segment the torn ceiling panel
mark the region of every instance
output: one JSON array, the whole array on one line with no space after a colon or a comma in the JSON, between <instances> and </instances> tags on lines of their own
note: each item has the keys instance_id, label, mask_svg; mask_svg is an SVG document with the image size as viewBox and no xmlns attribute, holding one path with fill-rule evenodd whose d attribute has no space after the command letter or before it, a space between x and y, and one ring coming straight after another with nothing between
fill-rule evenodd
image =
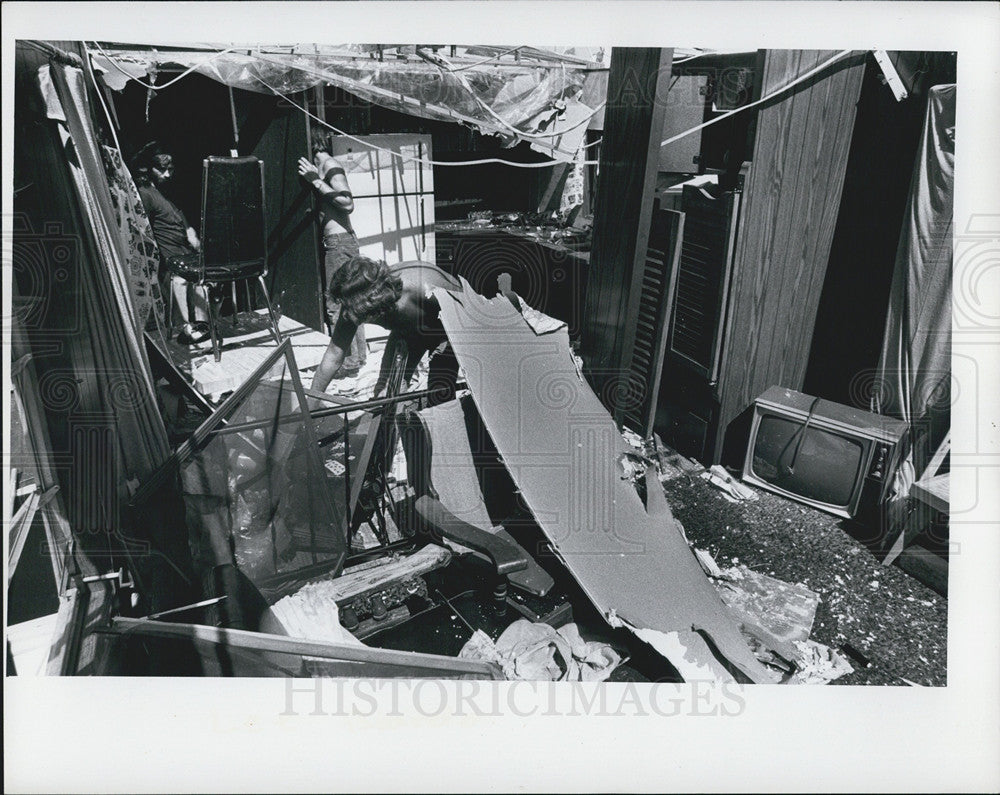
<instances>
[{"instance_id":1,"label":"torn ceiling panel","mask_svg":"<svg viewBox=\"0 0 1000 795\"><path fill-rule=\"evenodd\" d=\"M755 658L687 544L663 497L651 500L647 510L631 483L621 478L618 459L628 448L598 397L577 373L565 329L538 336L506 298L484 299L463 282L463 292L435 291L441 307L441 318L486 427L529 508L567 566L597 608L612 622L620 621L641 636L644 629L665 633L698 631L708 638L722 659L752 682L773 682L773 678Z\"/></svg>"},{"instance_id":2,"label":"torn ceiling panel","mask_svg":"<svg viewBox=\"0 0 1000 795\"><path fill-rule=\"evenodd\" d=\"M581 100L589 76L587 60L530 48L517 48L518 61L509 60L513 49L494 57L452 61L447 48L410 47L389 56L370 45L255 47L177 50L142 49L128 44L126 50L107 43L96 45L90 54L111 88L121 91L131 78L145 81L164 68L191 69L232 87L263 93L292 94L320 85L336 86L369 102L419 117L467 124L488 135L500 136L510 145L526 140L536 149L563 161L575 158L595 110Z\"/></svg>"}]
</instances>

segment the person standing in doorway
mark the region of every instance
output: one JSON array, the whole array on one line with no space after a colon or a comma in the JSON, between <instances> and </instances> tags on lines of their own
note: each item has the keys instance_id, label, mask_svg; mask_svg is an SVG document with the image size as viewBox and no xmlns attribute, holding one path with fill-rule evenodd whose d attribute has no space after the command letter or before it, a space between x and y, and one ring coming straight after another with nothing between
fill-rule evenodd
<instances>
[{"instance_id":1,"label":"person standing in doorway","mask_svg":"<svg viewBox=\"0 0 1000 795\"><path fill-rule=\"evenodd\" d=\"M348 262L360 254L358 239L351 223L350 216L354 209L354 201L344 170L329 152L330 137L322 132L316 132L313 139L313 160L303 157L298 160L298 172L301 178L310 185L318 200L324 248L324 292L326 319L330 333L336 328L341 309L340 301L330 296L329 287L337 272ZM355 376L366 361L366 345L363 327L358 325L342 363L333 378Z\"/></svg>"}]
</instances>

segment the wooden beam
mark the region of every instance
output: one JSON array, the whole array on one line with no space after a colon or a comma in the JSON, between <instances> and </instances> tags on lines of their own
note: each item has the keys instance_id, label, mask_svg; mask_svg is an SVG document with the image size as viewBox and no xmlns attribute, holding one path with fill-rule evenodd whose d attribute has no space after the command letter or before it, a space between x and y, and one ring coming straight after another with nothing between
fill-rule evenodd
<instances>
[{"instance_id":1,"label":"wooden beam","mask_svg":"<svg viewBox=\"0 0 1000 795\"><path fill-rule=\"evenodd\" d=\"M458 675L466 678L503 679L499 669L492 663L419 653L305 640L278 635L203 625L162 622L116 617L105 631L121 636L132 635L204 643L232 648L375 665L398 667L402 674L443 678L452 678Z\"/></svg>"},{"instance_id":2,"label":"wooden beam","mask_svg":"<svg viewBox=\"0 0 1000 795\"><path fill-rule=\"evenodd\" d=\"M672 50L653 48L614 48L612 52L595 209L594 227L581 348L590 380L600 395L607 381L627 375L634 343L634 319L637 312L649 231L666 105L665 99L671 73ZM602 395L603 402L619 422L621 412L609 395Z\"/></svg>"}]
</instances>

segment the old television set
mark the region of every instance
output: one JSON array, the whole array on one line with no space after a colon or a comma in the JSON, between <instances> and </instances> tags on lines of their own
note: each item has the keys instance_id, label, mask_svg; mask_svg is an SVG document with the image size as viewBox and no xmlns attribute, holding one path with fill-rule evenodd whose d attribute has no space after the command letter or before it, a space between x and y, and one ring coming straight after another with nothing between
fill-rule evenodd
<instances>
[{"instance_id":1,"label":"old television set","mask_svg":"<svg viewBox=\"0 0 1000 795\"><path fill-rule=\"evenodd\" d=\"M879 505L887 496L887 490L900 456L908 423L780 387L771 387L756 400L743 472L745 482L842 517L853 518Z\"/></svg>"}]
</instances>

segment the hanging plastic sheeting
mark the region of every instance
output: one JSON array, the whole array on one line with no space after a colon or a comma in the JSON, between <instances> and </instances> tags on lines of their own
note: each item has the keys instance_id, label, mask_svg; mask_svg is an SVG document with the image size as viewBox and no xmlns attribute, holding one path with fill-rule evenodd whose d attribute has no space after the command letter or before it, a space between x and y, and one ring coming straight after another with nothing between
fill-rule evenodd
<instances>
[{"instance_id":1,"label":"hanging plastic sheeting","mask_svg":"<svg viewBox=\"0 0 1000 795\"><path fill-rule=\"evenodd\" d=\"M369 102L417 117L469 124L484 134L499 136L511 147L522 140L557 159L566 161L574 159L595 109L580 101L588 74L585 61L552 53L547 59L541 51L529 50L537 56L518 63L486 58L469 63L451 62L445 55L418 47L404 57L375 58L374 45L339 45L335 47L311 47L309 51L267 51L258 48L236 51L173 51L109 50L110 45L91 51L96 66L104 70L109 86L120 90L131 79L140 80L139 71L152 76L163 66L188 68L234 88L283 95L294 94L321 84L335 86Z\"/></svg>"},{"instance_id":2,"label":"hanging plastic sheeting","mask_svg":"<svg viewBox=\"0 0 1000 795\"><path fill-rule=\"evenodd\" d=\"M929 90L927 113L896 259L887 321L872 410L909 421L913 435L912 450L897 472L893 490L896 497L906 496L913 481L921 476L928 458L948 429L950 418L953 185L954 181L955 85L942 85Z\"/></svg>"}]
</instances>

